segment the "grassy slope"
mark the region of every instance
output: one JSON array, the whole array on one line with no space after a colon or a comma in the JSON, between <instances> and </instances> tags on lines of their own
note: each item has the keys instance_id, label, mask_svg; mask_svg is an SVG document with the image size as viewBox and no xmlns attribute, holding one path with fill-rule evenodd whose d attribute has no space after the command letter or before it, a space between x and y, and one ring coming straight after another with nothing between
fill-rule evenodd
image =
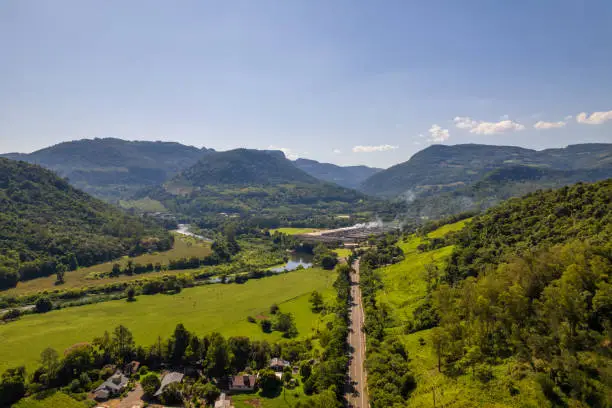
<instances>
[{"instance_id":1,"label":"grassy slope","mask_svg":"<svg viewBox=\"0 0 612 408\"><path fill-rule=\"evenodd\" d=\"M126 325L133 333L137 344L149 345L160 335L165 337L170 335L177 323L182 323L190 330L202 334L213 331L218 331L227 336L245 335L257 339L277 339L281 336L276 332L269 334L263 333L257 324L247 323L246 316L265 314L272 303L277 303L282 311L294 313L300 336L308 336L319 318L311 313L308 304L308 296L313 289L325 292L333 291L334 273L314 268L251 281L241 285L235 284L226 285L218 284L186 289L176 295L139 296L136 302L113 301L53 311L43 315L28 315L15 322L0 326L0 373L9 367L25 364L31 368L36 362L41 351L48 346L61 350L77 342L89 341L120 324Z\"/></svg>"},{"instance_id":2,"label":"grassy slope","mask_svg":"<svg viewBox=\"0 0 612 408\"><path fill-rule=\"evenodd\" d=\"M531 378L527 377L515 385L521 393L514 397L509 395L507 384L504 379L508 366L500 365L495 368L495 379L488 384L484 384L467 375L452 377L437 372L437 360L430 339L432 330L426 330L411 334L403 334L401 323L411 316L413 311L423 300L426 295L426 283L424 279L424 265L433 262L441 268L452 251L452 245L422 254L415 249L421 242L420 238L414 236L399 244L405 254L405 260L397 264L379 269L383 277L384 288L378 295L378 301L386 303L392 308L398 326L391 330L406 347L411 359L411 366L417 380L417 387L409 400L407 407L434 407L434 391L437 406L468 407L545 407L549 404ZM429 238L442 237L447 233L461 229L468 220L446 225L428 234Z\"/></svg>"},{"instance_id":3,"label":"grassy slope","mask_svg":"<svg viewBox=\"0 0 612 408\"><path fill-rule=\"evenodd\" d=\"M109 283L139 279L148 276L144 274L129 276L124 275L114 278L92 279L87 278L90 274L98 272L109 272L115 262L119 262L123 266L127 263L128 257L125 257L120 260L96 265L91 267L81 268L75 271L67 272L65 276L66 283L60 286L55 285L56 278L55 275L21 282L14 288L1 292L0 295L18 295L43 291L63 290L73 288L80 288L86 286L100 285ZM133 262L142 264L153 263L167 264L168 260L178 258L196 256L202 258L210 253L210 244L188 237L176 234L174 247L168 251L143 255L132 258ZM168 271L171 274L185 271Z\"/></svg>"},{"instance_id":4,"label":"grassy slope","mask_svg":"<svg viewBox=\"0 0 612 408\"><path fill-rule=\"evenodd\" d=\"M82 408L86 407L85 403L77 401L65 394L61 393L56 393L52 395L43 399L38 400L33 398L27 398L20 401L17 404L13 405L13 408Z\"/></svg>"}]
</instances>

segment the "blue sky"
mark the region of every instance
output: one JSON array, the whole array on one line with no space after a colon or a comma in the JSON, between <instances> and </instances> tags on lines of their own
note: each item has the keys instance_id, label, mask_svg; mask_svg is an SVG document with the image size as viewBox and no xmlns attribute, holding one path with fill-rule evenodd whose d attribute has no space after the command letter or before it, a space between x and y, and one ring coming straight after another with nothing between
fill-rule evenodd
<instances>
[{"instance_id":1,"label":"blue sky","mask_svg":"<svg viewBox=\"0 0 612 408\"><path fill-rule=\"evenodd\" d=\"M0 2L0 152L31 151L65 140L110 136L133 140L169 140L223 150L237 147L284 148L289 154L342 164L365 164L385 167L400 162L432 143L475 143L516 145L539 149L583 142L612 142L612 3L608 0L427 1L293 0L154 1L6 0Z\"/></svg>"}]
</instances>

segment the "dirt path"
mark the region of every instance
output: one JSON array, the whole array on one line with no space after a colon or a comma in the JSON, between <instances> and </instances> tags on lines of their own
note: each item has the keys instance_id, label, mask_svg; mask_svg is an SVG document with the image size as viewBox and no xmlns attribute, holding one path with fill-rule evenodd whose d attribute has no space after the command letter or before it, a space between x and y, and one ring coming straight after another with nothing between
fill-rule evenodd
<instances>
[{"instance_id":1,"label":"dirt path","mask_svg":"<svg viewBox=\"0 0 612 408\"><path fill-rule=\"evenodd\" d=\"M361 295L361 291L359 285L359 259L353 265L355 272L351 274L351 289L352 301L350 314L351 322L348 342L351 348L351 360L349 368L349 383L347 387L346 397L350 407L359 408L369 408L369 402L367 392L367 388L365 368L365 333L363 332L364 316Z\"/></svg>"}]
</instances>

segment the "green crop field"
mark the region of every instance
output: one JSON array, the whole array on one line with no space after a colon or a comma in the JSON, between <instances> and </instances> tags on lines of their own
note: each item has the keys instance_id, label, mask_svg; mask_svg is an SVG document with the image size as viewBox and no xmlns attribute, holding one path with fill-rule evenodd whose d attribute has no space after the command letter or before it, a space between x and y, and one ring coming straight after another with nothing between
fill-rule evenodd
<instances>
[{"instance_id":1,"label":"green crop field","mask_svg":"<svg viewBox=\"0 0 612 408\"><path fill-rule=\"evenodd\" d=\"M270 231L271 233L276 232L278 232L290 235L294 235L310 233L320 231L322 231L322 229L312 228L300 228L284 227L286 228L282 228L272 229Z\"/></svg>"},{"instance_id":2,"label":"green crop field","mask_svg":"<svg viewBox=\"0 0 612 408\"><path fill-rule=\"evenodd\" d=\"M333 252L335 252L339 258L345 258L349 256L352 252L350 249L346 248L337 248L339 249L334 249Z\"/></svg>"},{"instance_id":3,"label":"green crop field","mask_svg":"<svg viewBox=\"0 0 612 408\"><path fill-rule=\"evenodd\" d=\"M378 302L389 306L396 325L390 330L396 338L404 344L411 360L411 368L416 378L417 386L408 401L407 407L432 407L436 406L477 407L483 406L494 407L536 406L548 407L551 403L543 397L532 377L528 376L514 384L520 391L519 396L513 398L508 392L508 384L504 382L508 365L495 365L495 380L485 384L473 378L471 373L454 377L437 372L437 359L431 343L431 330L424 330L410 334L404 334L403 323L410 319L414 310L424 301L427 291L427 284L425 278L425 265L434 264L439 268L443 268L454 247L449 246L426 252L417 251L417 246L424 240L414 235L399 243L405 255L405 259L396 264L380 268L384 286L378 293ZM440 238L451 232L460 230L470 220L464 220L456 223L445 225L428 234L428 238Z\"/></svg>"},{"instance_id":4,"label":"green crop field","mask_svg":"<svg viewBox=\"0 0 612 408\"><path fill-rule=\"evenodd\" d=\"M24 399L13 405L13 408L84 408L88 406L83 402L77 401L65 394L59 392L51 395L45 398L37 399L32 397Z\"/></svg>"},{"instance_id":5,"label":"green crop field","mask_svg":"<svg viewBox=\"0 0 612 408\"><path fill-rule=\"evenodd\" d=\"M0 373L7 368L24 364L30 368L35 365L41 351L47 347L52 347L61 352L69 346L78 342L89 341L106 330L111 331L120 323L131 329L138 344L149 345L159 336L168 337L178 323L183 323L188 330L201 334L217 331L227 336L245 335L255 339L279 339L281 334L274 332L269 334L263 333L258 325L246 321L247 316L264 316L272 303L277 303L282 311L294 313L300 337L308 336L317 324L319 317L311 312L308 303L308 296L315 289L329 297L333 290L334 272L312 268L246 282L245 284L215 284L186 289L175 295L164 295L139 296L135 302L113 301L57 310L44 314L26 315L19 320L0 326Z\"/></svg>"},{"instance_id":6,"label":"green crop field","mask_svg":"<svg viewBox=\"0 0 612 408\"><path fill-rule=\"evenodd\" d=\"M174 246L171 250L163 252L142 255L132 258L125 257L119 260L79 269L75 271L67 272L65 276L65 283L59 287L55 285L56 277L55 275L19 282L16 287L2 292L0 294L5 295L19 295L44 291L62 290L87 286L101 285L113 282L126 281L144 278L145 274L128 276L124 275L114 278L88 279L88 277L95 273L109 272L116 261L124 267L129 258L135 263L147 264L148 263L156 263L167 264L170 259L196 256L200 258L210 254L210 243L204 242L191 237L176 234ZM183 271L171 271L170 273L177 273Z\"/></svg>"}]
</instances>

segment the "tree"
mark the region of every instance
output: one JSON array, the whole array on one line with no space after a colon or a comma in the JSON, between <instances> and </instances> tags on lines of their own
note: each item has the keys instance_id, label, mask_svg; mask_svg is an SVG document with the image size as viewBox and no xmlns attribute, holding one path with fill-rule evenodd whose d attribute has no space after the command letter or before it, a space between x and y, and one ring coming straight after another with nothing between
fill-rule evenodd
<instances>
[{"instance_id":1,"label":"tree","mask_svg":"<svg viewBox=\"0 0 612 408\"><path fill-rule=\"evenodd\" d=\"M181 384L176 382L166 385L162 391L160 398L163 403L167 405L172 405L179 404L183 402Z\"/></svg>"},{"instance_id":2,"label":"tree","mask_svg":"<svg viewBox=\"0 0 612 408\"><path fill-rule=\"evenodd\" d=\"M182 323L178 323L176 327L172 339L173 349L171 358L175 364L180 363L184 358L187 347L189 346L191 334L186 330Z\"/></svg>"},{"instance_id":3,"label":"tree","mask_svg":"<svg viewBox=\"0 0 612 408\"><path fill-rule=\"evenodd\" d=\"M35 309L37 313L45 313L51 310L53 306L51 301L46 297L43 296L38 298L35 304Z\"/></svg>"},{"instance_id":4,"label":"tree","mask_svg":"<svg viewBox=\"0 0 612 408\"><path fill-rule=\"evenodd\" d=\"M135 344L132 333L125 326L121 325L116 327L113 333L112 340L113 356L116 362L125 362L130 360Z\"/></svg>"},{"instance_id":5,"label":"tree","mask_svg":"<svg viewBox=\"0 0 612 408\"><path fill-rule=\"evenodd\" d=\"M231 362L231 368L233 372L237 373L245 369L247 365L249 357L251 354L251 348L250 339L247 337L231 337L228 342L229 350L232 357Z\"/></svg>"},{"instance_id":6,"label":"tree","mask_svg":"<svg viewBox=\"0 0 612 408\"><path fill-rule=\"evenodd\" d=\"M152 397L161 385L161 383L157 375L153 373L148 373L140 381L142 386L145 393L148 397Z\"/></svg>"},{"instance_id":7,"label":"tree","mask_svg":"<svg viewBox=\"0 0 612 408\"><path fill-rule=\"evenodd\" d=\"M135 294L136 292L134 287L132 286L128 287L128 288L126 292L128 302L132 302L135 301Z\"/></svg>"},{"instance_id":8,"label":"tree","mask_svg":"<svg viewBox=\"0 0 612 408\"><path fill-rule=\"evenodd\" d=\"M68 269L66 265L62 263L59 263L56 267L56 280L55 284L57 285L65 283L65 274L67 270Z\"/></svg>"},{"instance_id":9,"label":"tree","mask_svg":"<svg viewBox=\"0 0 612 408\"><path fill-rule=\"evenodd\" d=\"M25 367L18 367L20 368L7 369L0 378L0 406L8 407L22 398L25 394L26 389L25 382Z\"/></svg>"},{"instance_id":10,"label":"tree","mask_svg":"<svg viewBox=\"0 0 612 408\"><path fill-rule=\"evenodd\" d=\"M47 385L52 384L57 375L58 370L60 366L59 354L55 349L48 347L42 351L40 357L40 362L42 367L45 372L47 381Z\"/></svg>"},{"instance_id":11,"label":"tree","mask_svg":"<svg viewBox=\"0 0 612 408\"><path fill-rule=\"evenodd\" d=\"M275 322L274 327L275 330L283 332L285 337L291 338L297 336L297 330L293 316L291 313L279 313Z\"/></svg>"},{"instance_id":12,"label":"tree","mask_svg":"<svg viewBox=\"0 0 612 408\"><path fill-rule=\"evenodd\" d=\"M315 290L311 294L309 298L309 302L311 303L311 310L316 313L319 313L323 308L323 298L320 292L319 292Z\"/></svg>"},{"instance_id":13,"label":"tree","mask_svg":"<svg viewBox=\"0 0 612 408\"><path fill-rule=\"evenodd\" d=\"M220 396L220 392L218 388L213 384L209 382L209 383L204 384L199 392L201 396L207 403L207 404L212 406L217 398Z\"/></svg>"},{"instance_id":14,"label":"tree","mask_svg":"<svg viewBox=\"0 0 612 408\"><path fill-rule=\"evenodd\" d=\"M277 314L279 310L279 306L275 303L270 306L270 313L273 315Z\"/></svg>"},{"instance_id":15,"label":"tree","mask_svg":"<svg viewBox=\"0 0 612 408\"><path fill-rule=\"evenodd\" d=\"M121 267L119 263L114 263L112 267L111 276L119 276L121 273Z\"/></svg>"},{"instance_id":16,"label":"tree","mask_svg":"<svg viewBox=\"0 0 612 408\"><path fill-rule=\"evenodd\" d=\"M264 333L268 333L272 331L272 322L268 319L262 319L260 323L262 330Z\"/></svg>"},{"instance_id":17,"label":"tree","mask_svg":"<svg viewBox=\"0 0 612 408\"><path fill-rule=\"evenodd\" d=\"M437 359L437 364L438 372L441 372L441 366L443 351L448 341L447 335L442 328L433 328L431 339Z\"/></svg>"},{"instance_id":18,"label":"tree","mask_svg":"<svg viewBox=\"0 0 612 408\"><path fill-rule=\"evenodd\" d=\"M277 392L280 386L281 386L281 382L275 374L271 369L265 369L260 372L258 380L259 387L261 388L263 395L272 395Z\"/></svg>"},{"instance_id":19,"label":"tree","mask_svg":"<svg viewBox=\"0 0 612 408\"><path fill-rule=\"evenodd\" d=\"M222 377L228 374L228 370L230 365L230 358L227 343L223 336L218 333L212 333L208 338L209 342L209 346L207 350L205 364L209 377Z\"/></svg>"}]
</instances>

